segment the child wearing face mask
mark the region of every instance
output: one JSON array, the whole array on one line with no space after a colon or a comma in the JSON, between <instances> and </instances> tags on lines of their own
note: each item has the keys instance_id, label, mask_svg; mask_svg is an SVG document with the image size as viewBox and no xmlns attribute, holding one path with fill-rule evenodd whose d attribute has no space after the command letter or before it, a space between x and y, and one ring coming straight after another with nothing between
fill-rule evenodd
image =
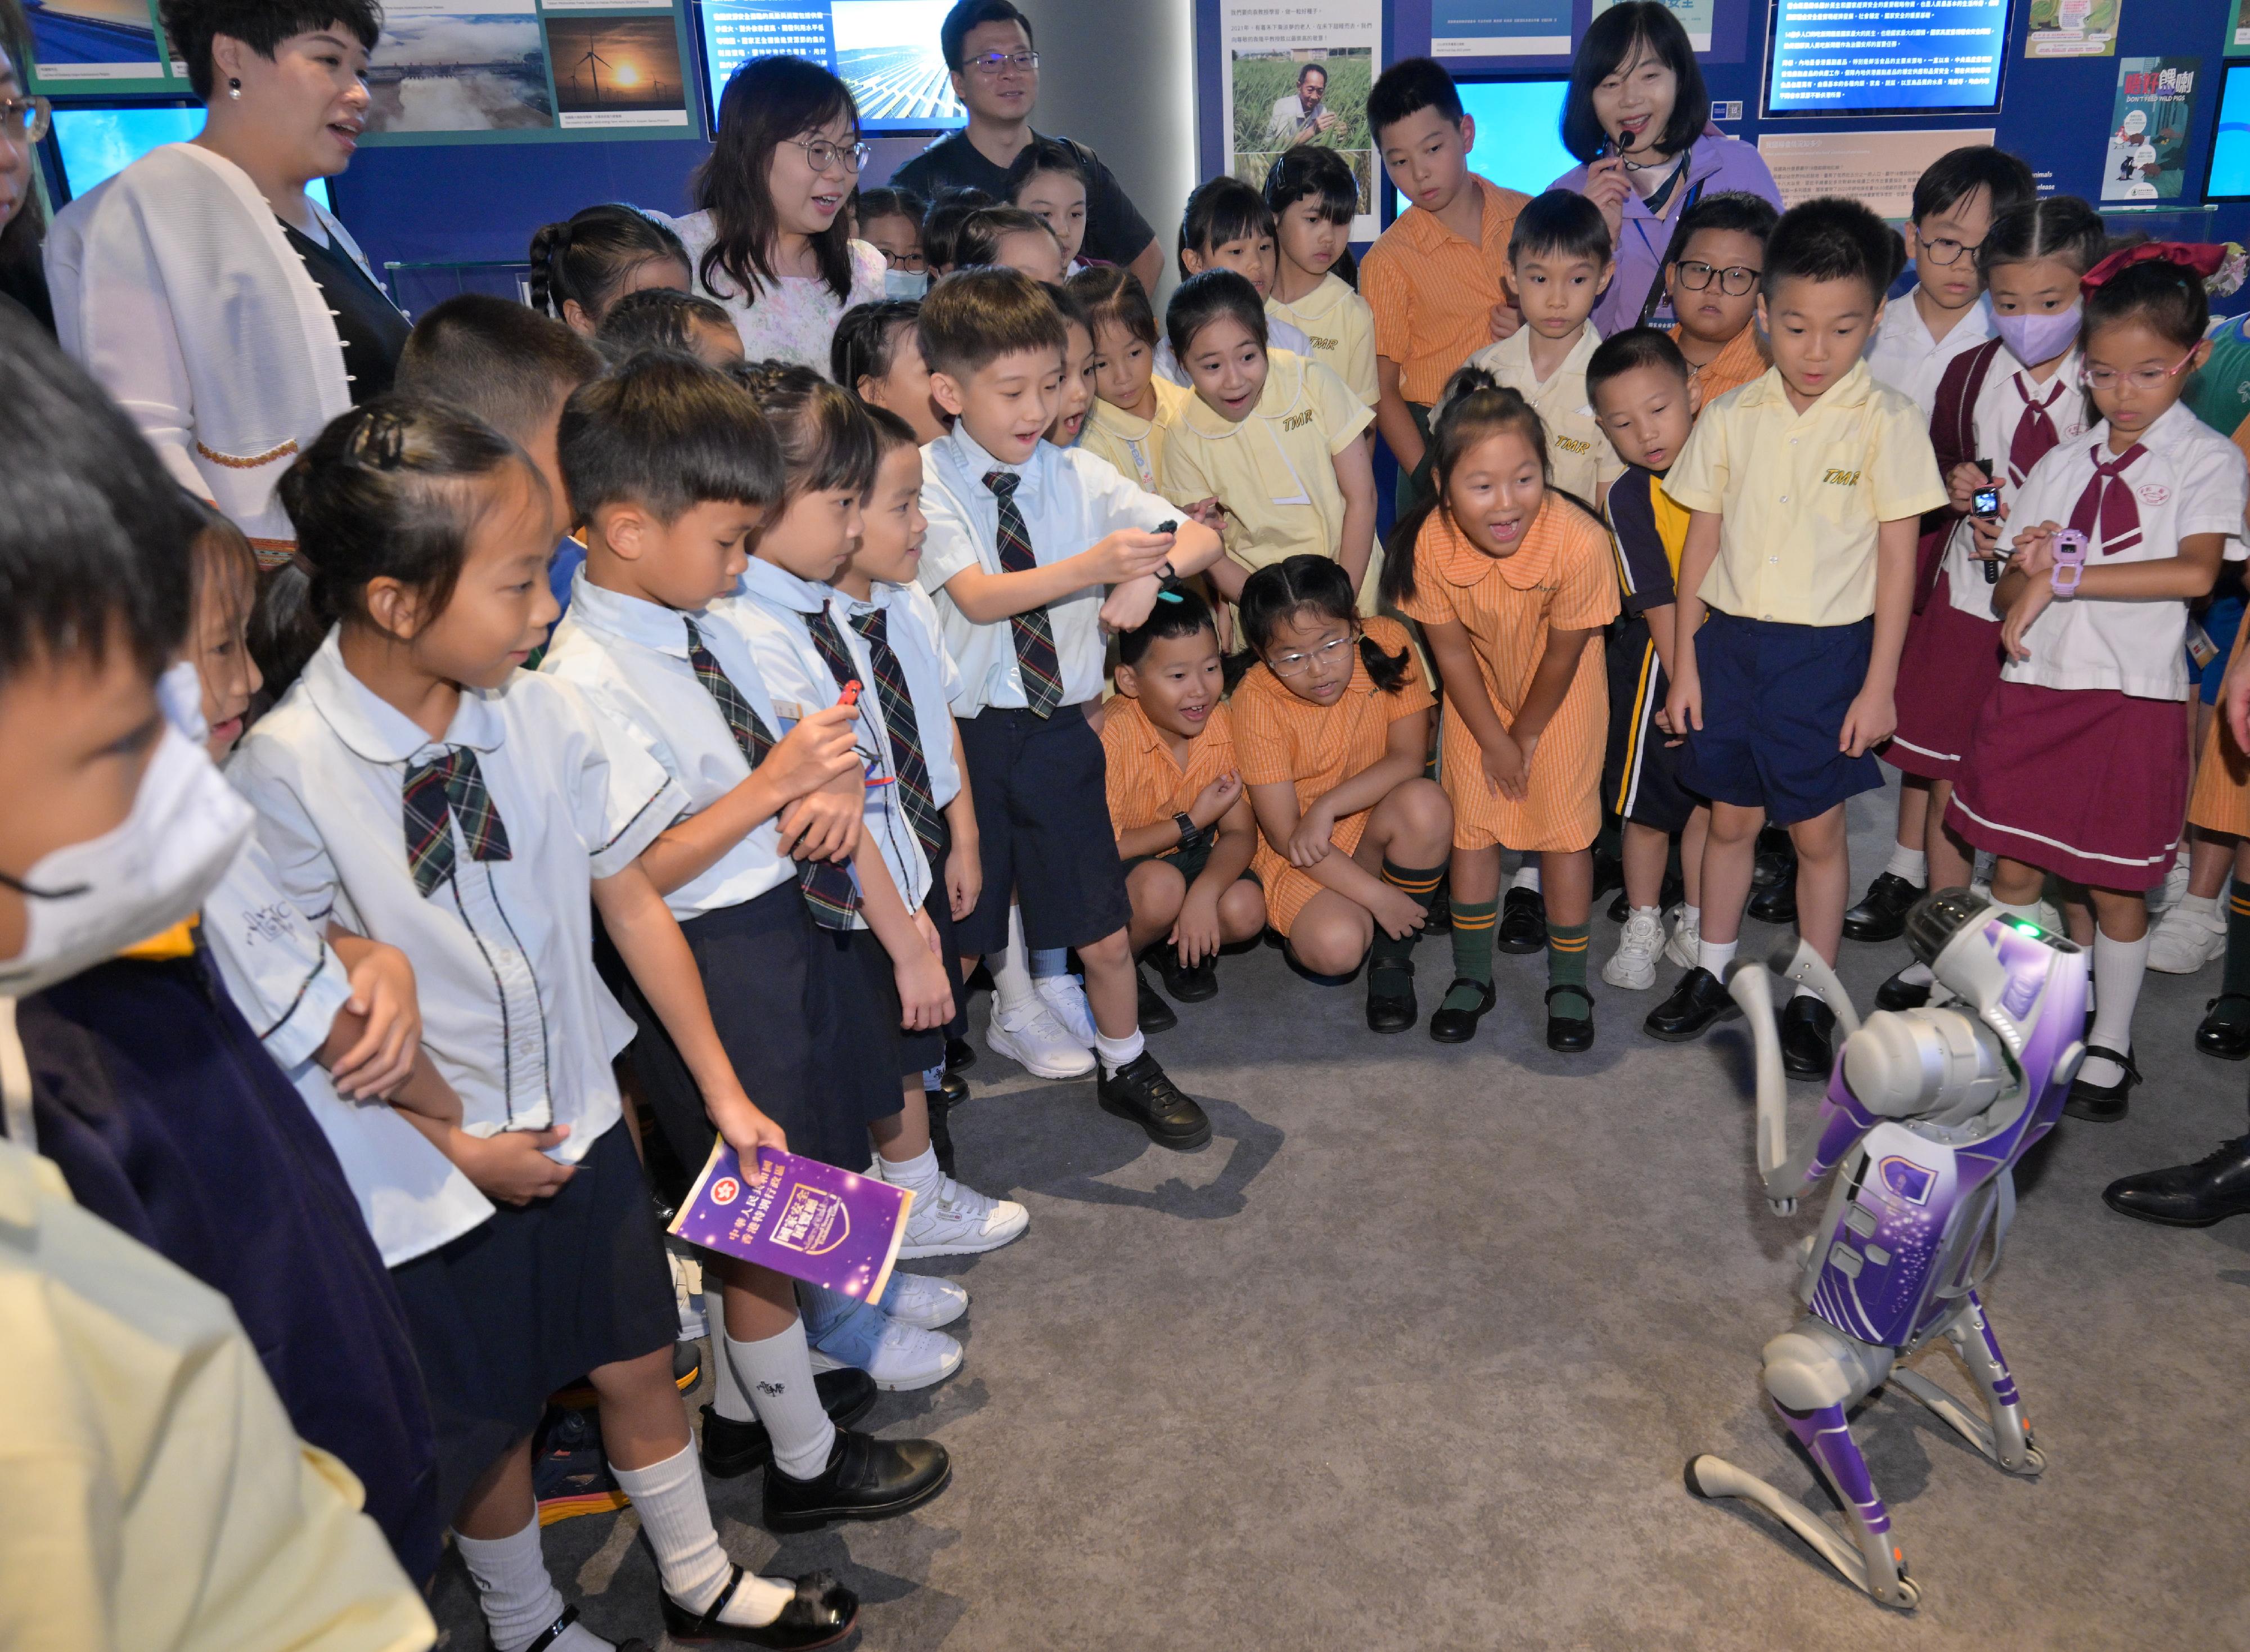
<instances>
[{"instance_id":1,"label":"child wearing face mask","mask_svg":"<svg viewBox=\"0 0 2250 1652\"><path fill-rule=\"evenodd\" d=\"M1257 189L1232 176L1220 176L1198 186L1188 198L1178 236L1177 262L1182 281L1214 268L1232 270L1249 281L1262 306L1271 294L1277 274L1278 239L1274 211ZM1270 347L1310 358L1315 355L1310 338L1294 321L1269 317L1267 330ZM1186 386L1191 382L1168 338L1158 346L1156 372Z\"/></svg>"},{"instance_id":2,"label":"child wearing face mask","mask_svg":"<svg viewBox=\"0 0 2250 1652\"><path fill-rule=\"evenodd\" d=\"M921 223L928 210L928 203L912 190L884 187L859 192L857 214L859 238L875 247L886 258L885 297L894 299L916 299L926 290L929 280L921 238Z\"/></svg>"},{"instance_id":3,"label":"child wearing face mask","mask_svg":"<svg viewBox=\"0 0 2250 1652\"><path fill-rule=\"evenodd\" d=\"M2183 703L2190 693L2184 638L2189 603L2208 593L2226 557L2239 550L2250 476L2241 453L2179 404L2186 379L2208 355L2205 279L2220 266L2223 248L2150 242L2106 259L2088 273L2080 343L2085 383L2102 421L2083 437L2057 445L2033 467L2012 503L2013 554L1993 597L2006 664L1976 719L1946 819L1968 844L1998 855L1991 886L1995 902L2029 918L2047 874L2085 887L2094 910L2095 1018L2065 1112L2095 1123L2122 1119L2139 1075L2131 1057L2131 1023L2149 950L2146 891L2162 883L2180 838L2191 771ZM2081 551L2057 545L2065 528L2085 536Z\"/></svg>"},{"instance_id":4,"label":"child wearing face mask","mask_svg":"<svg viewBox=\"0 0 2250 1652\"><path fill-rule=\"evenodd\" d=\"M2103 254L2108 236L2098 213L2077 197L2054 195L2016 208L1994 221L1977 255L1998 335L1954 358L1938 388L1930 435L1950 499L1936 526L1922 536L1914 616L1901 657L1897 731L1883 753L1925 818L1923 877L1911 880L1889 868L1869 891L1869 902L1912 902L1924 889L1966 887L1974 871L1971 856L1945 823L1948 804L1964 764L1977 713L2001 679L2000 622L1992 601L2014 498L2037 462L2056 446L2082 438L2091 418L2079 372L2080 281ZM1876 996L1880 1008L1903 1009L1926 1003L1933 978L1926 965L1914 962L1885 982ZM1997 512L1977 510L1977 492L1997 488Z\"/></svg>"}]
</instances>

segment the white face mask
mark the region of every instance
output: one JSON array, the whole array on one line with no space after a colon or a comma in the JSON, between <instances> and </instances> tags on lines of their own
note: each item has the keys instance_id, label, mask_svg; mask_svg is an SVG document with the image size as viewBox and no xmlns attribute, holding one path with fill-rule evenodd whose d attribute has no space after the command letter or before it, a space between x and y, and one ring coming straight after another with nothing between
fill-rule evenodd
<instances>
[{"instance_id":1,"label":"white face mask","mask_svg":"<svg viewBox=\"0 0 2250 1652\"><path fill-rule=\"evenodd\" d=\"M893 300L914 300L924 296L928 290L930 278L927 273L894 269L886 269L884 281L886 298Z\"/></svg>"},{"instance_id":2,"label":"white face mask","mask_svg":"<svg viewBox=\"0 0 2250 1652\"><path fill-rule=\"evenodd\" d=\"M252 810L230 786L183 726L200 724L200 692L190 664L169 672L157 688L168 720L125 821L100 837L55 849L35 864L22 880L5 880L23 895L26 909L26 940L19 956L0 962L0 995L25 996L57 984L189 917L230 866L251 831Z\"/></svg>"}]
</instances>

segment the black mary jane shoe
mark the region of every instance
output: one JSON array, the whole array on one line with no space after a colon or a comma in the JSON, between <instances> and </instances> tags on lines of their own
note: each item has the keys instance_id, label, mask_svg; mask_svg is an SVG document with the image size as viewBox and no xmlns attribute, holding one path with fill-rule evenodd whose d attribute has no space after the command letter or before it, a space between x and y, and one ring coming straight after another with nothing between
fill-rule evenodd
<instances>
[{"instance_id":1,"label":"black mary jane shoe","mask_svg":"<svg viewBox=\"0 0 2250 1652\"><path fill-rule=\"evenodd\" d=\"M1821 999L1799 996L1791 999L1780 1016L1779 1034L1784 1071L1790 1078L1826 1082L1833 1068L1833 1038L1837 1018L1833 1010Z\"/></svg>"},{"instance_id":2,"label":"black mary jane shoe","mask_svg":"<svg viewBox=\"0 0 2250 1652\"><path fill-rule=\"evenodd\" d=\"M1505 892L1494 943L1498 950L1515 955L1529 955L1545 950L1548 940L1546 916L1542 891L1523 888L1511 888Z\"/></svg>"},{"instance_id":3,"label":"black mary jane shoe","mask_svg":"<svg viewBox=\"0 0 2250 1652\"><path fill-rule=\"evenodd\" d=\"M1414 968L1411 960L1379 964L1369 961L1366 1021L1370 1030L1380 1033L1398 1033L1411 1029L1418 1018L1418 1007L1413 988ZM1402 989L1395 992L1380 991L1380 986L1395 983Z\"/></svg>"},{"instance_id":4,"label":"black mary jane shoe","mask_svg":"<svg viewBox=\"0 0 2250 1652\"><path fill-rule=\"evenodd\" d=\"M767 1465L773 1456L770 1434L763 1423L724 1418L708 1405L702 1407L701 1461L706 1472L714 1478L735 1478ZM862 1418L880 1397L875 1381L862 1370L845 1367L815 1374L815 1392L831 1421L840 1429Z\"/></svg>"},{"instance_id":5,"label":"black mary jane shoe","mask_svg":"<svg viewBox=\"0 0 2250 1652\"><path fill-rule=\"evenodd\" d=\"M1544 999L1549 1009L1545 1033L1546 1046L1552 1051L1567 1054L1583 1053L1593 1047L1595 1027L1591 1016L1592 995L1584 987L1565 985L1548 987ZM1553 1013L1553 1004L1558 994L1574 993L1586 999L1590 1012L1584 1017L1560 1016Z\"/></svg>"},{"instance_id":6,"label":"black mary jane shoe","mask_svg":"<svg viewBox=\"0 0 2250 1652\"><path fill-rule=\"evenodd\" d=\"M2105 1204L2120 1213L2161 1225L2187 1227L2206 1227L2227 1218L2250 1213L2250 1135L2222 1142L2212 1154L2191 1165L2170 1167L2130 1175L2111 1183L2102 1195Z\"/></svg>"},{"instance_id":7,"label":"black mary jane shoe","mask_svg":"<svg viewBox=\"0 0 2250 1652\"><path fill-rule=\"evenodd\" d=\"M1882 982L1875 995L1875 1006L1880 1009L1896 1012L1927 1006L1931 996L1933 984L1926 982L1918 985L1906 982L1902 978L1906 971L1902 970Z\"/></svg>"},{"instance_id":8,"label":"black mary jane shoe","mask_svg":"<svg viewBox=\"0 0 2250 1652\"><path fill-rule=\"evenodd\" d=\"M1842 922L1842 934L1847 938L1860 942L1886 943L1899 938L1903 933L1907 914L1927 891L1900 876L1885 871L1873 881L1860 902L1846 911Z\"/></svg>"},{"instance_id":9,"label":"black mary jane shoe","mask_svg":"<svg viewBox=\"0 0 2250 1652\"><path fill-rule=\"evenodd\" d=\"M569 1605L554 1622L521 1649L521 1652L546 1652L580 1617L580 1608ZM617 1644L616 1652L652 1652L646 1642L636 1637ZM493 1645L488 1638L487 1643L488 1649Z\"/></svg>"},{"instance_id":10,"label":"black mary jane shoe","mask_svg":"<svg viewBox=\"0 0 2250 1652\"><path fill-rule=\"evenodd\" d=\"M1135 975L1137 995L1136 1015L1138 1029L1144 1033L1155 1033L1170 1030L1178 1025L1177 1013L1152 985L1136 965Z\"/></svg>"},{"instance_id":11,"label":"black mary jane shoe","mask_svg":"<svg viewBox=\"0 0 2250 1652\"><path fill-rule=\"evenodd\" d=\"M674 1642L694 1645L720 1642L796 1652L829 1646L845 1638L855 1627L859 1601L832 1573L821 1571L795 1580L795 1593L771 1623L754 1627L722 1622L720 1614L738 1589L747 1573L739 1564L710 1607L698 1614L664 1594L661 1603L667 1634Z\"/></svg>"},{"instance_id":12,"label":"black mary jane shoe","mask_svg":"<svg viewBox=\"0 0 2250 1652\"><path fill-rule=\"evenodd\" d=\"M1208 1001L1219 992L1215 971L1216 956L1208 956L1193 966L1182 964L1176 947L1161 944L1156 951L1156 961L1164 992L1177 1002L1191 1004Z\"/></svg>"},{"instance_id":13,"label":"black mary jane shoe","mask_svg":"<svg viewBox=\"0 0 2250 1652\"><path fill-rule=\"evenodd\" d=\"M1474 1036L1480 1018L1493 1008L1497 998L1494 984L1475 982L1463 978L1455 979L1446 991L1448 998L1457 987L1470 986L1480 992L1480 1002L1473 1009L1455 1009L1441 1005L1432 1015L1429 1025L1430 1036L1436 1042L1449 1044L1465 1043Z\"/></svg>"},{"instance_id":14,"label":"black mary jane shoe","mask_svg":"<svg viewBox=\"0 0 2250 1652\"><path fill-rule=\"evenodd\" d=\"M2208 1002L2205 1013L2194 1033L2195 1048L2205 1054L2227 1061L2250 1060L2250 994L2224 993ZM2244 1006L2237 1015L2220 1015L2220 1006L2231 1004Z\"/></svg>"},{"instance_id":15,"label":"black mary jane shoe","mask_svg":"<svg viewBox=\"0 0 2250 1652\"><path fill-rule=\"evenodd\" d=\"M2084 1054L2084 1061L2103 1057L2119 1065L2123 1070L2119 1082L2110 1085L2090 1084L2083 1076L2083 1061L2081 1066L2081 1075L2074 1079L2063 1107L2065 1115L2088 1122L2111 1123L2121 1121L2127 1114L2130 1090L2142 1082L2142 1076L2129 1054L2122 1054L2103 1046L2088 1045Z\"/></svg>"},{"instance_id":16,"label":"black mary jane shoe","mask_svg":"<svg viewBox=\"0 0 2250 1652\"><path fill-rule=\"evenodd\" d=\"M1698 965L1683 976L1670 995L1650 1012L1642 1026L1646 1035L1662 1041L1681 1042L1693 1040L1716 1022L1737 1017L1743 1013L1723 984L1708 971Z\"/></svg>"},{"instance_id":17,"label":"black mary jane shoe","mask_svg":"<svg viewBox=\"0 0 2250 1652\"><path fill-rule=\"evenodd\" d=\"M773 1469L765 1476L763 1524L776 1535L814 1530L838 1520L880 1520L903 1514L930 1501L944 1490L950 1479L949 1456L942 1445L928 1440L889 1440L840 1427L827 1464L819 1476L802 1482Z\"/></svg>"}]
</instances>

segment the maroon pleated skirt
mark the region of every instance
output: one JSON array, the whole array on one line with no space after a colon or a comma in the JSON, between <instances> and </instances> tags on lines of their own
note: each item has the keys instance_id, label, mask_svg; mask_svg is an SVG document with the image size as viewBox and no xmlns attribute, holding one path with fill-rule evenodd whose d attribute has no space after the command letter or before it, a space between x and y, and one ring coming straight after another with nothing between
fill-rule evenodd
<instances>
[{"instance_id":1,"label":"maroon pleated skirt","mask_svg":"<svg viewBox=\"0 0 2250 1652\"><path fill-rule=\"evenodd\" d=\"M1934 780L1957 781L1968 752L1977 714L1999 682L2002 663L1999 621L1980 619L1955 607L1950 600L1948 573L1941 572L1927 606L1912 619L1902 648L1895 697L1898 729L1881 755L1885 762L1904 773Z\"/></svg>"},{"instance_id":2,"label":"maroon pleated skirt","mask_svg":"<svg viewBox=\"0 0 2250 1652\"><path fill-rule=\"evenodd\" d=\"M1965 766L1957 776L1946 823L1970 844L2095 888L2143 891L2164 881L2182 834L2191 774L2184 702L2130 697L2113 690L2069 690L2002 681L1977 714Z\"/></svg>"}]
</instances>

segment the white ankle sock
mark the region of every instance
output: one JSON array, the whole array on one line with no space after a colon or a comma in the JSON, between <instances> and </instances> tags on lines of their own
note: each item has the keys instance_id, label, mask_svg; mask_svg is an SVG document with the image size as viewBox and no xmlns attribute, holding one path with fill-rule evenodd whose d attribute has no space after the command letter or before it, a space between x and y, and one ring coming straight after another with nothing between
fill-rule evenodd
<instances>
[{"instance_id":1,"label":"white ankle sock","mask_svg":"<svg viewBox=\"0 0 2250 1652\"><path fill-rule=\"evenodd\" d=\"M554 1585L543 1559L541 1528L535 1512L528 1526L514 1535L498 1539L474 1539L456 1532L455 1543L476 1588L493 1644L498 1652L517 1652L548 1628L563 1614L565 1604ZM586 1632L576 1624L556 1645L582 1652L611 1645L589 1633L583 1642L574 1642L570 1636Z\"/></svg>"},{"instance_id":2,"label":"white ankle sock","mask_svg":"<svg viewBox=\"0 0 2250 1652\"><path fill-rule=\"evenodd\" d=\"M712 1360L714 1386L713 1407L717 1415L734 1422L756 1421L756 1414L726 1351L727 1337L721 1291L715 1286L703 1292L703 1305L714 1356Z\"/></svg>"},{"instance_id":3,"label":"white ankle sock","mask_svg":"<svg viewBox=\"0 0 2250 1652\"><path fill-rule=\"evenodd\" d=\"M1698 938L1698 965L1723 981L1726 971L1736 956L1740 941L1719 943L1707 938Z\"/></svg>"},{"instance_id":4,"label":"white ankle sock","mask_svg":"<svg viewBox=\"0 0 2250 1652\"><path fill-rule=\"evenodd\" d=\"M1011 1013L1038 1006L1039 1000L1029 969L1028 954L1024 944L1020 908L1011 907L1008 945L1002 951L986 955L984 960L994 981L997 1008Z\"/></svg>"},{"instance_id":5,"label":"white ankle sock","mask_svg":"<svg viewBox=\"0 0 2250 1652\"><path fill-rule=\"evenodd\" d=\"M1097 1032L1095 1050L1106 1075L1114 1076L1118 1070L1138 1058L1145 1049L1145 1036L1137 1028L1124 1039L1112 1039Z\"/></svg>"},{"instance_id":6,"label":"white ankle sock","mask_svg":"<svg viewBox=\"0 0 2250 1652\"><path fill-rule=\"evenodd\" d=\"M776 1466L792 1478L814 1479L825 1469L837 1435L816 1391L804 1327L801 1319L775 1337L751 1343L727 1337L727 1355L772 1440Z\"/></svg>"},{"instance_id":7,"label":"white ankle sock","mask_svg":"<svg viewBox=\"0 0 2250 1652\"><path fill-rule=\"evenodd\" d=\"M915 1158L898 1161L879 1158L878 1165L881 1180L891 1185L907 1188L920 1196L934 1196L939 1192L944 1179L934 1149L930 1146Z\"/></svg>"},{"instance_id":8,"label":"white ankle sock","mask_svg":"<svg viewBox=\"0 0 2250 1652\"><path fill-rule=\"evenodd\" d=\"M2115 940L2097 930L2094 948L2094 971L2103 985L2087 1043L2131 1054L2131 1026L2150 946L2149 935L2132 942ZM2080 1071L2088 1083L2105 1086L2118 1083L2124 1075L2122 1068L2103 1057L2089 1057Z\"/></svg>"},{"instance_id":9,"label":"white ankle sock","mask_svg":"<svg viewBox=\"0 0 2250 1652\"><path fill-rule=\"evenodd\" d=\"M1929 875L1926 852L1895 844L1885 870L1918 887L1926 887Z\"/></svg>"},{"instance_id":10,"label":"white ankle sock","mask_svg":"<svg viewBox=\"0 0 2250 1652\"><path fill-rule=\"evenodd\" d=\"M697 1455L692 1442L672 1457L639 1469L627 1469L611 1462L611 1475L629 1498L656 1556L665 1592L681 1605L701 1613L717 1598L730 1575L733 1563L719 1545L710 1515ZM794 1587L746 1575L721 1615L723 1621L749 1627L771 1623L794 1594Z\"/></svg>"},{"instance_id":11,"label":"white ankle sock","mask_svg":"<svg viewBox=\"0 0 2250 1652\"><path fill-rule=\"evenodd\" d=\"M1527 858L1526 863L1514 874L1508 888L1529 889L1536 893L1542 890L1540 867L1536 858Z\"/></svg>"}]
</instances>

